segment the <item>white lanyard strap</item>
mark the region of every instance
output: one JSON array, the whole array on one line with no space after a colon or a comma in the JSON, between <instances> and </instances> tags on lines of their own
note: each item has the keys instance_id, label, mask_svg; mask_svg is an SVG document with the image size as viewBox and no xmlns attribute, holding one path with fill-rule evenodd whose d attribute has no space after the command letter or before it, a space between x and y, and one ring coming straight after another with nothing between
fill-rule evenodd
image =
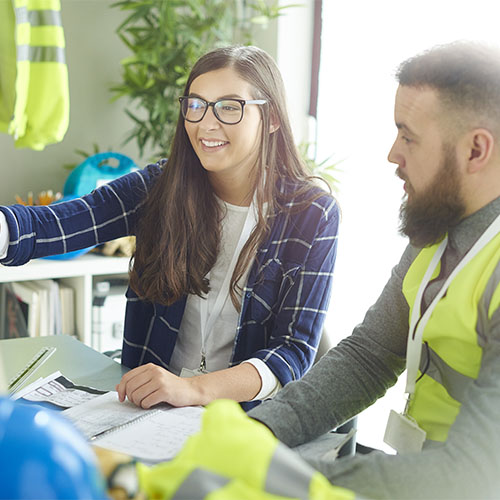
<instances>
[{"instance_id":1,"label":"white lanyard strap","mask_svg":"<svg viewBox=\"0 0 500 500\"><path fill-rule=\"evenodd\" d=\"M426 325L434 309L439 301L444 295L454 278L500 231L500 214L486 230L454 269L422 316L420 308L423 294L445 250L448 240L447 236L441 243L434 255L430 263L421 283L414 303L410 322L410 326L407 345L407 356L406 361L407 375L407 379L405 392L411 396L415 390L415 385L417 377L421 354L423 333Z\"/></svg>"},{"instance_id":2,"label":"white lanyard strap","mask_svg":"<svg viewBox=\"0 0 500 500\"><path fill-rule=\"evenodd\" d=\"M417 376L420 359L423 328L416 328L417 325L425 325L427 321L427 313L433 309L435 305L435 299L427 309L423 317L421 317L421 306L423 294L445 250L449 238L446 236L437 249L425 273L417 293L413 306L407 343L407 354L406 359L407 379L405 392L412 394L414 391L415 383ZM440 291L443 291L444 285Z\"/></svg>"},{"instance_id":3,"label":"white lanyard strap","mask_svg":"<svg viewBox=\"0 0 500 500\"><path fill-rule=\"evenodd\" d=\"M242 249L249 237L257 221L255 199L248 210L242 230L234 251L231 261L227 269L221 286L217 294L212 310L208 313L208 297L199 297L201 344L202 356L200 368L205 369L205 357L207 340L211 334L216 321L220 314L229 294L229 284Z\"/></svg>"}]
</instances>

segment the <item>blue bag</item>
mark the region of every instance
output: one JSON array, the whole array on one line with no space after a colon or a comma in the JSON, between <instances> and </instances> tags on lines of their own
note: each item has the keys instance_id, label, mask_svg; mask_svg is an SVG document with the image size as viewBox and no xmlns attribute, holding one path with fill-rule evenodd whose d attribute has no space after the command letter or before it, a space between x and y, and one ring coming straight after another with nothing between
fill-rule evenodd
<instances>
[{"instance_id":1,"label":"blue bag","mask_svg":"<svg viewBox=\"0 0 500 500\"><path fill-rule=\"evenodd\" d=\"M71 196L79 197L89 193L94 189L114 179L138 169L132 159L122 154L114 152L105 152L96 154L87 158L71 172L66 181L63 188L63 194ZM113 166L105 162L110 159L114 159L118 161L118 166Z\"/></svg>"},{"instance_id":2,"label":"blue bag","mask_svg":"<svg viewBox=\"0 0 500 500\"><path fill-rule=\"evenodd\" d=\"M74 198L77 198L89 193L96 188L123 175L127 174L138 169L132 159L122 154L114 152L104 152L90 156L86 159L71 172L66 181L63 188L63 198L57 202L67 201ZM94 247L90 247L85 249L77 250L63 254L44 257L48 259L70 259L86 253ZM110 159L118 160L118 166L113 166L105 162Z\"/></svg>"}]
</instances>

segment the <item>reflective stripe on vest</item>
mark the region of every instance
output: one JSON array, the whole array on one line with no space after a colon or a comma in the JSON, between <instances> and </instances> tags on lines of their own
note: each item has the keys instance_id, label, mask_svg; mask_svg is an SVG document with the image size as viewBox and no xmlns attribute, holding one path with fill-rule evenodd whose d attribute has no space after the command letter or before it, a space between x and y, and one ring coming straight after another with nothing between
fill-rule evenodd
<instances>
[{"instance_id":1,"label":"reflective stripe on vest","mask_svg":"<svg viewBox=\"0 0 500 500\"><path fill-rule=\"evenodd\" d=\"M500 262L498 262L485 289L478 306L478 315L476 327L476 331L478 335L480 345L482 346L486 340L486 331L488 322L495 310L495 305L497 302L494 298L495 290L498 293L500 281Z\"/></svg>"},{"instance_id":2,"label":"reflective stripe on vest","mask_svg":"<svg viewBox=\"0 0 500 500\"><path fill-rule=\"evenodd\" d=\"M470 384L474 381L474 378L466 376L450 367L437 353L426 344L422 345L422 354L420 364L420 372L424 373L435 381L444 386L451 397L459 402L463 402L465 392Z\"/></svg>"},{"instance_id":3,"label":"reflective stripe on vest","mask_svg":"<svg viewBox=\"0 0 500 500\"><path fill-rule=\"evenodd\" d=\"M476 379L479 372L486 329L492 314L500 306L500 294L498 286L500 282L500 235L498 235L460 271L450 285L446 294L439 302L434 310L424 331L420 371L421 377L416 384L415 393L410 404L409 413L427 433L427 439L435 441L446 441L449 429L459 412L461 403L469 386ZM403 281L403 292L410 308L410 316L419 285L438 245L422 250L411 265ZM438 275L440 266L437 267L434 277Z\"/></svg>"}]
</instances>

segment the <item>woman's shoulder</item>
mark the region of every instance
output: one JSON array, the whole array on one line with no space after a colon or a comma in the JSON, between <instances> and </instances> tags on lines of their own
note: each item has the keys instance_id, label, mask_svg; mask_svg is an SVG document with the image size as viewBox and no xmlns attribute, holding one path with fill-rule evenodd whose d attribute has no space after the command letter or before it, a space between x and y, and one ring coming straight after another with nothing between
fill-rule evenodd
<instances>
[{"instance_id":1,"label":"woman's shoulder","mask_svg":"<svg viewBox=\"0 0 500 500\"><path fill-rule=\"evenodd\" d=\"M304 182L289 182L281 184L281 199L276 211L276 216L273 221L271 239L279 241L288 241L287 248L300 255L300 249L310 248L320 234L325 244L330 244L328 236L333 238L337 235L340 219L340 215L336 200L332 195L320 186L310 182Z\"/></svg>"},{"instance_id":2,"label":"woman's shoulder","mask_svg":"<svg viewBox=\"0 0 500 500\"><path fill-rule=\"evenodd\" d=\"M293 212L318 212L328 217L328 213L338 215L339 209L337 201L328 188L327 184L322 185L311 181L304 181L284 180L280 182L279 189L283 204L292 209Z\"/></svg>"},{"instance_id":3,"label":"woman's shoulder","mask_svg":"<svg viewBox=\"0 0 500 500\"><path fill-rule=\"evenodd\" d=\"M165 167L167 163L167 159L163 158L154 163L147 164L143 169L143 171L148 172L151 176L155 177L161 174Z\"/></svg>"},{"instance_id":4,"label":"woman's shoulder","mask_svg":"<svg viewBox=\"0 0 500 500\"><path fill-rule=\"evenodd\" d=\"M141 169L135 172L140 175L141 180L142 179L141 183L144 183L147 190L157 181L159 177L162 173L167 162L167 159L162 159L157 162L148 164Z\"/></svg>"}]
</instances>

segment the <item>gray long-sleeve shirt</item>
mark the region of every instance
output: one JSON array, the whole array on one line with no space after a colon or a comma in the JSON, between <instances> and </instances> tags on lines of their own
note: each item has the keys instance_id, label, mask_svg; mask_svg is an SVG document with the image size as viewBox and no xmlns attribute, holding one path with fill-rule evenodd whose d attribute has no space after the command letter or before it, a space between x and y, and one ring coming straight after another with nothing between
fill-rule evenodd
<instances>
[{"instance_id":1,"label":"gray long-sleeve shirt","mask_svg":"<svg viewBox=\"0 0 500 500\"><path fill-rule=\"evenodd\" d=\"M459 413L449 432L447 441L441 445L425 446L421 453L406 455L389 455L379 452L328 462L315 461L313 465L326 475L332 483L349 488L369 498L465 498L469 499L500 498L500 308L491 317L487 327L479 376L469 387ZM376 303L369 309L362 323L355 328L352 334L327 353L315 367L302 379L288 385L272 400L251 411L249 415L267 425L281 441L292 447L309 441L337 426L369 406L392 386L405 367L409 308L402 292L403 279L418 251L409 245ZM428 285L424 294L424 305L430 303L456 265L500 212L500 198L498 198L467 218L449 232L449 242L442 260L442 271L439 278Z\"/></svg>"}]
</instances>

